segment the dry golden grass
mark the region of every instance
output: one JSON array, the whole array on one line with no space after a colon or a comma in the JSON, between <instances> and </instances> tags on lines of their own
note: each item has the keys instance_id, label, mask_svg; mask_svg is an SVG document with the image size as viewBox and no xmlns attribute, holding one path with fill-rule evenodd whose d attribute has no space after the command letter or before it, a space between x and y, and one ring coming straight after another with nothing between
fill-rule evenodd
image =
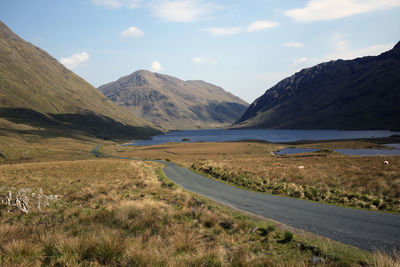
<instances>
[{"instance_id":1,"label":"dry golden grass","mask_svg":"<svg viewBox=\"0 0 400 267\"><path fill-rule=\"evenodd\" d=\"M376 252L374 256L373 266L378 267L400 267L400 257L399 252L394 251L392 254L393 255L388 255L388 254L380 252Z\"/></svg>"},{"instance_id":2,"label":"dry golden grass","mask_svg":"<svg viewBox=\"0 0 400 267\"><path fill-rule=\"evenodd\" d=\"M0 265L11 266L40 266L45 265L74 266L78 265L87 266L189 266L310 266L312 257L318 255L323 261L322 266L356 266L363 262L383 267L382 262L398 264L398 259L382 254L373 255L335 242L293 229L294 239L287 243L279 242L284 238L285 226L272 226L271 222L247 216L203 198L183 191L174 187L159 174L159 163L94 158L90 153L97 139L83 139L79 141L68 138L54 138L18 137L8 135L0 140L1 149L7 153L7 159L0 160L0 199L4 199L9 190L15 195L18 189L37 193L42 188L44 195L59 195L57 199L45 205L43 201L41 211L34 207L36 202L31 199L28 214L0 204ZM212 159L215 164L236 164L242 158L251 159L255 162L270 157L272 151L283 147L272 144L240 143L222 143L212 144L201 144L165 145L154 148L128 148L117 145L108 146L102 151L146 158L168 158L187 166L204 159ZM25 151L32 154L25 158Z\"/></svg>"},{"instance_id":3,"label":"dry golden grass","mask_svg":"<svg viewBox=\"0 0 400 267\"><path fill-rule=\"evenodd\" d=\"M198 160L219 160L241 158L253 159L272 155L274 151L284 148L284 145L250 142L234 142L212 143L206 142L208 143L171 143L159 145L142 147L114 145L106 145L100 149L106 154L116 154L122 156L126 156L139 158L158 159L168 159L189 165Z\"/></svg>"},{"instance_id":4,"label":"dry golden grass","mask_svg":"<svg viewBox=\"0 0 400 267\"><path fill-rule=\"evenodd\" d=\"M77 160L95 158L90 152L93 147L100 142L103 143L112 143L110 142L101 141L98 139L84 137L80 140L64 137L57 137L41 138L36 135L29 136L29 135L22 136L10 135L2 135L0 130L0 152L6 157L0 156L0 165L5 164L27 162L49 161L70 160Z\"/></svg>"},{"instance_id":5,"label":"dry golden grass","mask_svg":"<svg viewBox=\"0 0 400 267\"><path fill-rule=\"evenodd\" d=\"M80 265L91 266L101 265L120 266L214 266L238 265L251 266L257 265L286 266L310 266L314 251L307 249L299 249L298 243L320 248L319 254L324 259L324 266L346 265L350 266L357 265L360 261L373 262L373 258L370 254L335 243L331 246L323 247L327 241L303 236L295 231L294 240L285 244L280 242L283 238L283 231L266 221L249 217L227 208L181 190L164 186L155 173L160 164L110 159L44 162L4 165L0 166L1 197L8 190L14 190L23 188L42 189L45 195L56 194L60 196L59 200L42 207L41 212L33 208L26 214L16 211L8 212L4 204L1 205L0 228L0 264L27 266L51 265L70 266ZM266 236L265 231L271 232Z\"/></svg>"},{"instance_id":6,"label":"dry golden grass","mask_svg":"<svg viewBox=\"0 0 400 267\"><path fill-rule=\"evenodd\" d=\"M227 142L225 143L198 143L168 144L146 147L105 147L104 152L137 158L168 159L187 167L191 167L209 174L219 179L256 191L265 191L297 197L302 197L319 201L324 200L329 202L366 208L379 208L383 210L400 210L400 156L378 156L370 157L348 156L336 153L322 152L282 156L275 156L272 152L281 149L284 145L250 142ZM377 146L370 142L347 142L322 143L324 148L341 147L356 147ZM292 185L296 188L301 188L288 193L285 188ZM307 195L307 191L316 191L318 193ZM389 161L389 165L383 164L385 160ZM318 148L318 143L312 145ZM298 166L305 166L300 170Z\"/></svg>"},{"instance_id":7,"label":"dry golden grass","mask_svg":"<svg viewBox=\"0 0 400 267\"><path fill-rule=\"evenodd\" d=\"M329 149L337 148L340 149L364 149L369 148L384 149L388 149L388 147L383 145L370 142L366 141L358 141L347 140L343 141L313 141L305 142L307 141L301 142L304 144L296 144L296 147L303 148L308 148Z\"/></svg>"}]
</instances>

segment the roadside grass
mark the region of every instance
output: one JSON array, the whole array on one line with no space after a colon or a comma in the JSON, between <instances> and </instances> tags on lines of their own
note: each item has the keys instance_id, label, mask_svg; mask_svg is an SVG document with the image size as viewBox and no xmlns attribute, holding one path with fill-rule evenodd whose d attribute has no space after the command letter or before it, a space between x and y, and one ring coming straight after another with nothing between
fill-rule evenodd
<instances>
[{"instance_id":1,"label":"roadside grass","mask_svg":"<svg viewBox=\"0 0 400 267\"><path fill-rule=\"evenodd\" d=\"M161 167L158 167L156 170L156 172L158 179L161 183L162 186L165 186L171 188L177 188L177 186L166 176L165 175Z\"/></svg>"},{"instance_id":2,"label":"roadside grass","mask_svg":"<svg viewBox=\"0 0 400 267\"><path fill-rule=\"evenodd\" d=\"M317 152L282 156L277 156L272 153L284 147L284 145L252 142L242 142L166 144L148 147L114 146L106 146L102 149L108 153L130 157L154 159L168 159L182 165L212 176L217 179L252 191L265 192L316 201L320 201L353 207L393 212L400 212L400 156L375 156L371 157L353 156L348 156L333 152L328 149L340 147L350 147L345 141L329 143L324 142L321 150ZM360 147L375 146L375 143L349 141L352 147ZM386 160L390 164L383 164ZM319 144L313 144L316 148Z\"/></svg>"},{"instance_id":3,"label":"roadside grass","mask_svg":"<svg viewBox=\"0 0 400 267\"><path fill-rule=\"evenodd\" d=\"M2 201L0 208L0 265L21 265L38 266L45 265L72 266L76 265L87 266L103 265L116 266L227 266L311 266L315 264L326 266L357 266L367 263L372 265L381 259L370 253L260 218L245 214L181 189L163 185L169 181L162 174L159 163L108 159L93 159L89 160L61 161L0 165L0 195L3 201L8 191L26 190L23 192L36 192L41 188L44 195L57 195L57 199L47 205L43 204L40 211L35 207L35 196L30 197L29 213L25 213L12 209Z\"/></svg>"}]
</instances>

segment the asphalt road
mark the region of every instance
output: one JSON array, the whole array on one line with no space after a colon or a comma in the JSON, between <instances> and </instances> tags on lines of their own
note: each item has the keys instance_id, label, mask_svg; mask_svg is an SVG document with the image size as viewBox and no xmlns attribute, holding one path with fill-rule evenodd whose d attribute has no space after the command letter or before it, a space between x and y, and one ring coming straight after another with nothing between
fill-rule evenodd
<instances>
[{"instance_id":1,"label":"asphalt road","mask_svg":"<svg viewBox=\"0 0 400 267\"><path fill-rule=\"evenodd\" d=\"M359 248L371 251L375 249L384 250L388 252L395 250L400 251L400 215L369 211L360 210L329 205L297 199L247 191L216 181L194 173L187 169L168 162L160 161L167 166L163 169L164 174L173 182L185 189L202 195L209 198L232 207L243 210L269 218L293 227L324 236L343 243L355 246ZM97 155L97 146L92 152Z\"/></svg>"},{"instance_id":2,"label":"asphalt road","mask_svg":"<svg viewBox=\"0 0 400 267\"><path fill-rule=\"evenodd\" d=\"M296 199L248 191L237 188L205 177L194 173L187 169L168 162L162 162L167 165L163 170L166 176L172 181L187 190L198 193L209 198L227 205L272 219L293 227L301 229L333 239L343 243L355 246L363 249L370 250L379 249L389 251L393 249L400 250L400 215L359 210L318 203Z\"/></svg>"}]
</instances>

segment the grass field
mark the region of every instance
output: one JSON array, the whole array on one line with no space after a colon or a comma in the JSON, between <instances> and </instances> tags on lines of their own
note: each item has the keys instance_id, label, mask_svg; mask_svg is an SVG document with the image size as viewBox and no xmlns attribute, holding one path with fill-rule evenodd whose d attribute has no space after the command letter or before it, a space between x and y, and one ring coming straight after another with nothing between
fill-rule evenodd
<instances>
[{"instance_id":1,"label":"grass field","mask_svg":"<svg viewBox=\"0 0 400 267\"><path fill-rule=\"evenodd\" d=\"M379 253L370 253L324 238L234 210L178 188L169 182L160 169L162 164L148 162L95 158L90 152L96 139L77 141L59 138L39 139L28 142L26 138L18 139L8 136L7 142L1 143L2 151L6 151L7 158L0 161L0 265L9 266L96 266L100 265L119 266L308 266L316 265L327 266L356 266L368 264L372 266L391 266L398 263L398 259ZM185 151L191 151L184 160L168 157L189 166L192 160L199 160L197 154L215 161L226 160L227 154L236 152L250 159L256 159L262 154L269 154L277 145L266 145L261 148L256 144L240 143L236 145L210 144L215 149L226 147L225 152L211 154L203 150L206 144L196 144L190 149L174 150L168 145L164 148L158 148L158 154L162 159L166 155L176 155ZM126 148L106 142L102 153L111 152L121 154L150 153L151 149L133 149L137 152L129 152ZM27 214L14 204L16 196L27 204ZM32 153L30 158L20 158L23 148L29 151L43 151ZM11 191L11 202L6 202Z\"/></svg>"},{"instance_id":2,"label":"grass field","mask_svg":"<svg viewBox=\"0 0 400 267\"><path fill-rule=\"evenodd\" d=\"M104 147L104 152L133 157L156 159L168 159L228 183L251 190L276 194L361 208L400 212L400 156L376 156L372 157L348 156L333 152L329 149L335 148L364 147L379 147L379 144L364 142L334 142L321 144L322 150L311 153L281 156L277 156L272 153L286 146L259 142L227 142L225 143L200 143L168 144L148 147L112 146ZM318 144L302 145L290 145L297 147L318 147ZM383 162L388 161L388 166Z\"/></svg>"}]
</instances>

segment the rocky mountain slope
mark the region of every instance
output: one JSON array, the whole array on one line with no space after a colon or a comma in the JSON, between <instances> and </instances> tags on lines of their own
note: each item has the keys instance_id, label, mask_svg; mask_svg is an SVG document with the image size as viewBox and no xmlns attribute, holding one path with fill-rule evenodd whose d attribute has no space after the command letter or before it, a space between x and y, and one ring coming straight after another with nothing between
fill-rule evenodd
<instances>
[{"instance_id":1,"label":"rocky mountain slope","mask_svg":"<svg viewBox=\"0 0 400 267\"><path fill-rule=\"evenodd\" d=\"M177 78L144 70L139 70L116 81L104 85L99 88L108 98L121 106L126 107L138 116L142 117L165 129L185 129L212 128L230 124L239 118L247 108L248 104L239 98L227 92L221 88L203 81L183 81Z\"/></svg>"},{"instance_id":2,"label":"rocky mountain slope","mask_svg":"<svg viewBox=\"0 0 400 267\"><path fill-rule=\"evenodd\" d=\"M308 129L385 129L400 130L400 41L393 49L378 56L371 56L359 58L352 60L339 60L323 63L310 68L304 69L290 77L283 80L273 87L267 90L264 95L255 100L240 119L236 122L235 127L250 128L285 128Z\"/></svg>"},{"instance_id":3,"label":"rocky mountain slope","mask_svg":"<svg viewBox=\"0 0 400 267\"><path fill-rule=\"evenodd\" d=\"M4 23L0 22L0 128L4 131L11 131L10 125L24 124L40 128L40 132L50 129L63 129L65 133L73 131L104 138L138 138L145 137L159 132L151 127L151 123L135 116L130 112L109 100L100 92L84 80L66 68L54 58L44 51L20 38L7 27Z\"/></svg>"}]
</instances>

